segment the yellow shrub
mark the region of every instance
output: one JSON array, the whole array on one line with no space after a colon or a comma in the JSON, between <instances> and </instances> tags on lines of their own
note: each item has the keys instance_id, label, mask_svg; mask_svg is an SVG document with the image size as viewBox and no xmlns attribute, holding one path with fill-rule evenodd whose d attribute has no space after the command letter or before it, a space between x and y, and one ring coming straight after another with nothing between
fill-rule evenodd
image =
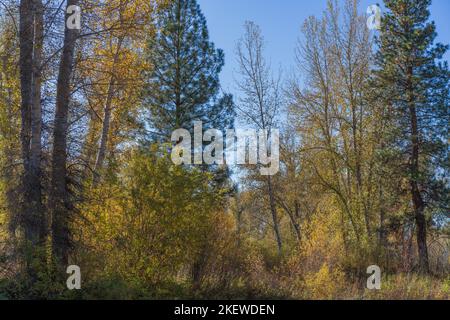
<instances>
[{"instance_id":1,"label":"yellow shrub","mask_svg":"<svg viewBox=\"0 0 450 320\"><path fill-rule=\"evenodd\" d=\"M308 298L313 299L318 299L322 300L329 299L334 299L338 297L341 289L345 286L345 276L343 272L338 269L330 270L327 264L323 264L320 270L316 273L307 275L305 280L305 284Z\"/></svg>"}]
</instances>

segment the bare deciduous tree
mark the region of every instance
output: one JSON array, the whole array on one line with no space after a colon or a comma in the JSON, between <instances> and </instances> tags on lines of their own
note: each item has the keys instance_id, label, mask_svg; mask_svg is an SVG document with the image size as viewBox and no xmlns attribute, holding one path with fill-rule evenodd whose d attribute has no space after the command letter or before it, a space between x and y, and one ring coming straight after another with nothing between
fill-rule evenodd
<instances>
[{"instance_id":1,"label":"bare deciduous tree","mask_svg":"<svg viewBox=\"0 0 450 320\"><path fill-rule=\"evenodd\" d=\"M236 49L237 57L240 68L239 71L240 79L237 83L238 87L242 93L242 97L237 105L237 108L246 122L260 130L265 130L270 134L275 122L275 118L281 107L280 82L279 78L275 80L271 74L270 68L264 56L264 40L259 26L252 22L245 22L245 35L238 41ZM267 176L265 182L275 234L279 251L281 254L282 246L282 240L277 210L275 193L271 176Z\"/></svg>"}]
</instances>

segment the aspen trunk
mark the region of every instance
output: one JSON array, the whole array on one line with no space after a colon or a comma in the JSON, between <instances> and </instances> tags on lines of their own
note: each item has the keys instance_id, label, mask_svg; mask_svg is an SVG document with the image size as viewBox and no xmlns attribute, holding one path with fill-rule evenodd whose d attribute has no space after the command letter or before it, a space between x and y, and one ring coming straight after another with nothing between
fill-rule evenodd
<instances>
[{"instance_id":1,"label":"aspen trunk","mask_svg":"<svg viewBox=\"0 0 450 320\"><path fill-rule=\"evenodd\" d=\"M109 84L108 89L104 110L104 117L102 125L102 130L98 152L94 169L94 173L93 182L94 186L98 184L106 155L107 146L109 138L110 123L111 119L112 107L112 101L114 94L114 87L116 82L115 77L116 67L118 60L123 41L123 37L121 37L118 42L118 46L115 54L114 59L111 76Z\"/></svg>"},{"instance_id":2,"label":"aspen trunk","mask_svg":"<svg viewBox=\"0 0 450 320\"><path fill-rule=\"evenodd\" d=\"M54 258L64 267L68 264L70 245L69 221L70 217L70 202L67 184L67 130L70 98L71 92L70 81L73 69L73 64L75 48L75 44L78 36L78 30L69 30L66 25L64 39L64 46L62 51L57 83L56 107L53 134L53 145L51 169L51 190L49 202L52 213L52 246ZM78 4L78 0L68 0L67 7ZM69 16L66 13L66 21Z\"/></svg>"}]
</instances>

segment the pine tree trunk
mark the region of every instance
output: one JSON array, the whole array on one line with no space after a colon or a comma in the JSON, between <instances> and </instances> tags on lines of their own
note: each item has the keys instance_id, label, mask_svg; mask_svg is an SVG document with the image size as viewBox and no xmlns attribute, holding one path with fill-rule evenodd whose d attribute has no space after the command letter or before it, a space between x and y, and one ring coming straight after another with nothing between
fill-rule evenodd
<instances>
[{"instance_id":1,"label":"pine tree trunk","mask_svg":"<svg viewBox=\"0 0 450 320\"><path fill-rule=\"evenodd\" d=\"M420 149L419 132L416 107L414 101L414 95L412 83L412 73L413 75L412 67L409 67L408 72L408 100L410 117L411 141L410 176L411 195L412 199L416 225L418 251L419 259L419 272L424 273L429 273L429 267L427 243L427 225L424 212L425 206L422 196L420 192L418 183L419 173L419 147Z\"/></svg>"},{"instance_id":2,"label":"pine tree trunk","mask_svg":"<svg viewBox=\"0 0 450 320\"><path fill-rule=\"evenodd\" d=\"M416 178L418 174L418 148L417 135L413 134L413 153L411 161L411 173L413 177L410 182L411 186L411 193L414 210L417 232L417 241L419 257L419 269L421 273L428 273L429 271L428 251L427 244L427 225L424 212L424 203L417 183ZM414 128L417 120L415 114L413 110L411 116L413 127Z\"/></svg>"}]
</instances>

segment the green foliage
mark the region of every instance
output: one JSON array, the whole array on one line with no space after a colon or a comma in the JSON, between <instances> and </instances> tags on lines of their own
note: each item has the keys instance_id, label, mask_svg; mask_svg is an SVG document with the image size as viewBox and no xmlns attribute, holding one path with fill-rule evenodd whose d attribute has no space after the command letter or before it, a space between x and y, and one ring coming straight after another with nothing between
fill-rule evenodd
<instances>
[{"instance_id":1,"label":"green foliage","mask_svg":"<svg viewBox=\"0 0 450 320\"><path fill-rule=\"evenodd\" d=\"M128 154L129 159L123 167L115 183L110 185L106 184L92 191L92 200L82 208L84 218L79 222L87 225L83 233L78 240L91 249L84 258L87 264L101 263L103 272L107 274L117 274L127 281L138 279L148 284L175 281L183 269L189 267L199 255L211 229L211 221L221 202L221 193L211 187L211 175L192 168L173 165L168 154L155 146L150 152L134 151Z\"/></svg>"},{"instance_id":2,"label":"green foliage","mask_svg":"<svg viewBox=\"0 0 450 320\"><path fill-rule=\"evenodd\" d=\"M435 22L429 21L431 0L406 1L402 0L385 0L387 10L382 23L382 32L378 41L379 49L376 58L376 67L372 84L377 94L377 100L386 106L385 114L387 127L386 142L381 150L386 173L406 181L397 192L409 190L411 180L419 185L425 205L429 208L429 220L448 208L448 183L445 182L449 172L448 151L448 124L450 120L449 108L450 102L450 74L447 63L442 60L449 47L440 43L434 43L437 36ZM415 144L418 149L417 160L413 159ZM417 125L412 122L412 116L417 117ZM412 166L417 161L417 169Z\"/></svg>"},{"instance_id":3,"label":"green foliage","mask_svg":"<svg viewBox=\"0 0 450 320\"><path fill-rule=\"evenodd\" d=\"M157 134L154 139L167 142L174 130L182 128L189 130L193 129L193 121L203 121L205 130L211 128L224 130L232 126L234 119L234 106L230 95L219 96L220 90L219 75L224 64L224 54L222 50L216 50L213 43L209 41L209 36L205 19L196 0L175 0L160 10L157 16L157 36L149 41L146 53L148 58L148 63L154 67L154 71L148 75L148 85L145 91L145 104L150 113L149 122Z\"/></svg>"},{"instance_id":4,"label":"green foliage","mask_svg":"<svg viewBox=\"0 0 450 320\"><path fill-rule=\"evenodd\" d=\"M400 274L396 275L390 275L382 278L382 289L378 291L372 291L366 290L364 295L366 299L408 300L420 300L427 299L446 300L450 299L450 292L448 288L450 279L448 277L443 281L437 278L420 276L413 274Z\"/></svg>"},{"instance_id":5,"label":"green foliage","mask_svg":"<svg viewBox=\"0 0 450 320\"><path fill-rule=\"evenodd\" d=\"M67 156L70 222L67 227L72 238L69 263L81 267L81 290L67 290L65 267L53 260L51 231L42 245L29 246L20 223L20 201L25 198L18 182L21 175L20 116L19 40L11 20L0 17L0 299L397 299L449 299L450 287L448 252L448 170L449 74L447 64L439 62L448 47L435 43L435 25L428 22L430 0L387 0L375 75L371 80L372 43L363 16L356 15L356 2L350 0L340 9L331 0L323 19L310 18L304 23L305 43L298 51L305 82L287 89L291 106L281 138L279 173L270 180L249 165L234 193L224 186L231 183L228 168L212 166L175 166L169 157L173 144L157 144L168 140L174 128L192 129L194 121L203 121L204 130L232 128L234 120L234 104L231 95L221 93L219 75L224 65L224 53L209 40L206 20L195 0L158 1L157 12L143 10L144 3L152 8L157 3L138 0L118 6L115 0L103 7L92 6L92 16L104 18L86 23L107 29L107 34L81 44L74 71ZM271 124L285 100L271 79L269 65L256 60L260 76L246 70L242 87L248 94L239 103L251 117L259 106L268 106L262 127ZM432 275L420 276L413 272L417 260L413 209L410 192L412 182L417 183L424 198ZM43 69L42 100L42 201L47 213L49 196L50 116L49 98L55 94L53 62ZM93 184L90 170L98 150L100 132L106 139L104 168L98 172L100 179ZM366 290L367 266L379 264L383 275L381 292ZM262 32L249 21L247 40L257 48L249 51L259 59ZM419 137L418 171L410 168L411 143ZM413 99L418 119L418 137L411 133L409 117ZM106 97L110 92L111 123L106 126ZM53 38L44 40L44 62L48 57ZM279 251L274 230L278 223L282 247ZM254 91L247 84L258 78ZM155 133L141 140L143 132ZM95 51L92 60L84 57Z\"/></svg>"},{"instance_id":6,"label":"green foliage","mask_svg":"<svg viewBox=\"0 0 450 320\"><path fill-rule=\"evenodd\" d=\"M0 282L0 296L4 295L5 298L14 300L21 299L63 299L66 286L65 281L61 280L60 273L60 267L53 263L47 263L46 259L48 249L44 247L35 247L25 244L20 247L21 255L25 261L29 261L30 265L26 267L17 274L11 279L6 279ZM33 270L33 273L28 272L28 270Z\"/></svg>"}]
</instances>

